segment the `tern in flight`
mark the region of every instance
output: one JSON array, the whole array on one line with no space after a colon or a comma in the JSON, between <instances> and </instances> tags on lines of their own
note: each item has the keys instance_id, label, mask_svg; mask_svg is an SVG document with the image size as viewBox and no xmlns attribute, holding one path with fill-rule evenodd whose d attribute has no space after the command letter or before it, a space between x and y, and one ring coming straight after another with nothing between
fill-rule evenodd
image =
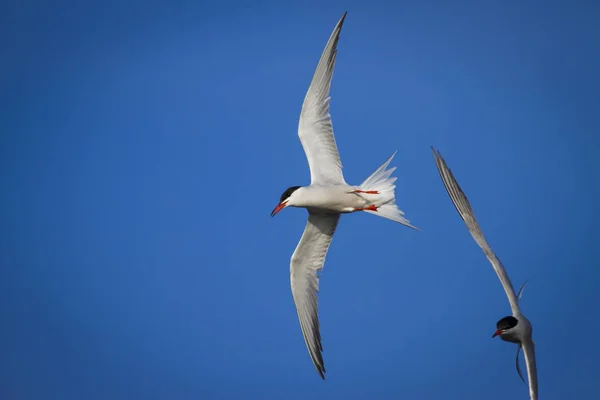
<instances>
[{"instance_id":1,"label":"tern in flight","mask_svg":"<svg viewBox=\"0 0 600 400\"><path fill-rule=\"evenodd\" d=\"M345 182L342 172L342 166L333 132L329 108L330 99L329 91L337 53L336 49L340 33L346 14L345 12L334 29L326 45L318 64L304 100L299 120L298 133L308 161L312 183L308 186L293 186L284 191L277 206L272 211L271 216L290 206L308 209L308 221L303 234L291 258L290 267L291 289L304 339L311 358L320 376L324 379L325 369L323 359L318 314L319 273L323 267L326 255L341 214L364 211L416 229L403 217L404 213L395 204L395 177L390 177L396 167L387 169L395 153L380 167L359 186L351 186Z\"/></svg>"},{"instance_id":2,"label":"tern in flight","mask_svg":"<svg viewBox=\"0 0 600 400\"><path fill-rule=\"evenodd\" d=\"M524 382L519 363L519 353L522 347L525 357L529 386L530 400L537 400L538 394L537 372L534 347L532 336L532 326L530 322L522 313L519 306L519 302L524 284L516 294L506 271L500 260L494 253L485 238L476 220L474 213L466 196L461 189L440 153L431 147L439 173L446 189L459 214L467 226L469 231L492 265L501 282L509 301L513 316L507 316L499 320L496 325L497 329L492 337L500 336L501 340L518 344L516 363L517 372Z\"/></svg>"}]
</instances>

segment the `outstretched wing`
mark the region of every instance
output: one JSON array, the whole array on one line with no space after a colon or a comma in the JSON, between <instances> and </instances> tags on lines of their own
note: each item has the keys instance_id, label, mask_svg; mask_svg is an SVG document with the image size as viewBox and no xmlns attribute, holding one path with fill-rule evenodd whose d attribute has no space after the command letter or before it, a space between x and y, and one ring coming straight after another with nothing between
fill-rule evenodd
<instances>
[{"instance_id":1,"label":"outstretched wing","mask_svg":"<svg viewBox=\"0 0 600 400\"><path fill-rule=\"evenodd\" d=\"M329 94L331 81L334 69L337 51L337 43L346 14L345 12L334 29L326 45L316 69L309 88L304 100L299 122L298 134L306 155L311 173L311 184L321 183L340 184L345 184L342 172L342 166L332 127L331 117L329 113L330 98Z\"/></svg>"},{"instance_id":2,"label":"outstretched wing","mask_svg":"<svg viewBox=\"0 0 600 400\"><path fill-rule=\"evenodd\" d=\"M537 371L535 355L535 348L534 343L531 337L529 337L523 341L522 345L523 351L525 358L526 363L529 386L530 400L538 400L538 392Z\"/></svg>"},{"instance_id":3,"label":"outstretched wing","mask_svg":"<svg viewBox=\"0 0 600 400\"><path fill-rule=\"evenodd\" d=\"M318 302L319 280L318 273L322 270L327 252L340 217L340 214L318 214L309 212L308 221L301 239L291 258L290 271L291 288L305 342L312 360L320 376L324 379L325 368L322 356L322 349L318 315Z\"/></svg>"},{"instance_id":4,"label":"outstretched wing","mask_svg":"<svg viewBox=\"0 0 600 400\"><path fill-rule=\"evenodd\" d=\"M469 231L492 265L501 282L509 301L514 316L520 312L519 307L518 300L511 282L504 267L487 242L483 234L475 217L474 213L466 196L461 189L440 153L432 147L432 150L439 173L449 195L459 214L467 226Z\"/></svg>"}]
</instances>

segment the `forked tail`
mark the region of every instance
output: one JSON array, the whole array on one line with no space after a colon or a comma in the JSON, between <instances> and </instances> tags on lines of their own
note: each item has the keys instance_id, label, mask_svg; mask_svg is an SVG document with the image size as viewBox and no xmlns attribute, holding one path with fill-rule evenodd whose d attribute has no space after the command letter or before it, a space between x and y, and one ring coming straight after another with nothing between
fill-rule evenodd
<instances>
[{"instance_id":1,"label":"forked tail","mask_svg":"<svg viewBox=\"0 0 600 400\"><path fill-rule=\"evenodd\" d=\"M373 194L373 203L377 208L377 210L364 210L364 211L399 223L414 229L420 230L414 226L403 216L404 212L398 208L395 202L395 182L397 178L390 175L395 171L396 166L386 170L396 153L396 152L388 158L386 162L382 165L362 183L359 187L361 191L370 192L375 192L378 194Z\"/></svg>"}]
</instances>

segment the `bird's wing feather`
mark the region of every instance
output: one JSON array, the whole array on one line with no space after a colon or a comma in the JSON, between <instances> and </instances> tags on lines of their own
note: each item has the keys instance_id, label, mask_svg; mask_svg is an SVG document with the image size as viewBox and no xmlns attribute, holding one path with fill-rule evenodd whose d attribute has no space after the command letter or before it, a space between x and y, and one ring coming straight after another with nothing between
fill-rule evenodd
<instances>
[{"instance_id":1,"label":"bird's wing feather","mask_svg":"<svg viewBox=\"0 0 600 400\"><path fill-rule=\"evenodd\" d=\"M535 355L535 346L533 341L531 337L527 337L522 343L523 352L525 357L529 386L530 400L538 400L538 392L537 371Z\"/></svg>"},{"instance_id":2,"label":"bird's wing feather","mask_svg":"<svg viewBox=\"0 0 600 400\"><path fill-rule=\"evenodd\" d=\"M304 100L299 122L298 134L306 155L311 173L311 184L345 184L342 170L342 166L332 127L331 117L329 113L330 99L329 95L331 81L334 69L337 51L337 43L346 14L345 12L334 29L323 52Z\"/></svg>"},{"instance_id":3,"label":"bird's wing feather","mask_svg":"<svg viewBox=\"0 0 600 400\"><path fill-rule=\"evenodd\" d=\"M516 368L519 376L523 382L524 384L525 382L524 377L523 377L519 362L519 354L521 350L522 346L520 343L518 346L518 349L516 357Z\"/></svg>"},{"instance_id":4,"label":"bird's wing feather","mask_svg":"<svg viewBox=\"0 0 600 400\"><path fill-rule=\"evenodd\" d=\"M340 214L321 214L309 213L308 221L301 239L291 258L290 271L291 288L305 342L312 360L318 372L323 379L325 370L322 353L321 337L318 316L318 309L319 273L323 267L326 255L339 220Z\"/></svg>"},{"instance_id":5,"label":"bird's wing feather","mask_svg":"<svg viewBox=\"0 0 600 400\"><path fill-rule=\"evenodd\" d=\"M518 300L511 282L504 267L487 242L483 234L475 217L474 213L466 196L461 189L440 153L432 147L432 150L439 173L449 195L459 214L467 226L469 231L492 265L501 282L509 301L514 316L520 312L519 307Z\"/></svg>"}]
</instances>

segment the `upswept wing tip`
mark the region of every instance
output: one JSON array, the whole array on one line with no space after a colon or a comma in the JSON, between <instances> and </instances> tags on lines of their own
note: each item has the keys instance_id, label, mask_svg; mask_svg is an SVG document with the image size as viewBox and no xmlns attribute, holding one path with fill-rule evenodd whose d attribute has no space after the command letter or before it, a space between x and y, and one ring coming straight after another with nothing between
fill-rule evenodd
<instances>
[{"instance_id":1,"label":"upswept wing tip","mask_svg":"<svg viewBox=\"0 0 600 400\"><path fill-rule=\"evenodd\" d=\"M440 152L431 146L437 168L442 181L451 200L455 208L463 221L466 225L471 235L478 245L483 251L486 257L491 264L499 279L507 296L509 302L513 313L519 312L518 298L506 271L500 260L493 251L485 238L477 221L468 199L453 175L452 171L443 158Z\"/></svg>"},{"instance_id":2,"label":"upswept wing tip","mask_svg":"<svg viewBox=\"0 0 600 400\"><path fill-rule=\"evenodd\" d=\"M324 182L345 183L342 171L342 165L334 135L330 112L330 94L331 82L337 56L337 46L347 12L345 12L338 22L333 30L321 55L303 103L298 128L298 134L306 155L311 173L311 184Z\"/></svg>"}]
</instances>

